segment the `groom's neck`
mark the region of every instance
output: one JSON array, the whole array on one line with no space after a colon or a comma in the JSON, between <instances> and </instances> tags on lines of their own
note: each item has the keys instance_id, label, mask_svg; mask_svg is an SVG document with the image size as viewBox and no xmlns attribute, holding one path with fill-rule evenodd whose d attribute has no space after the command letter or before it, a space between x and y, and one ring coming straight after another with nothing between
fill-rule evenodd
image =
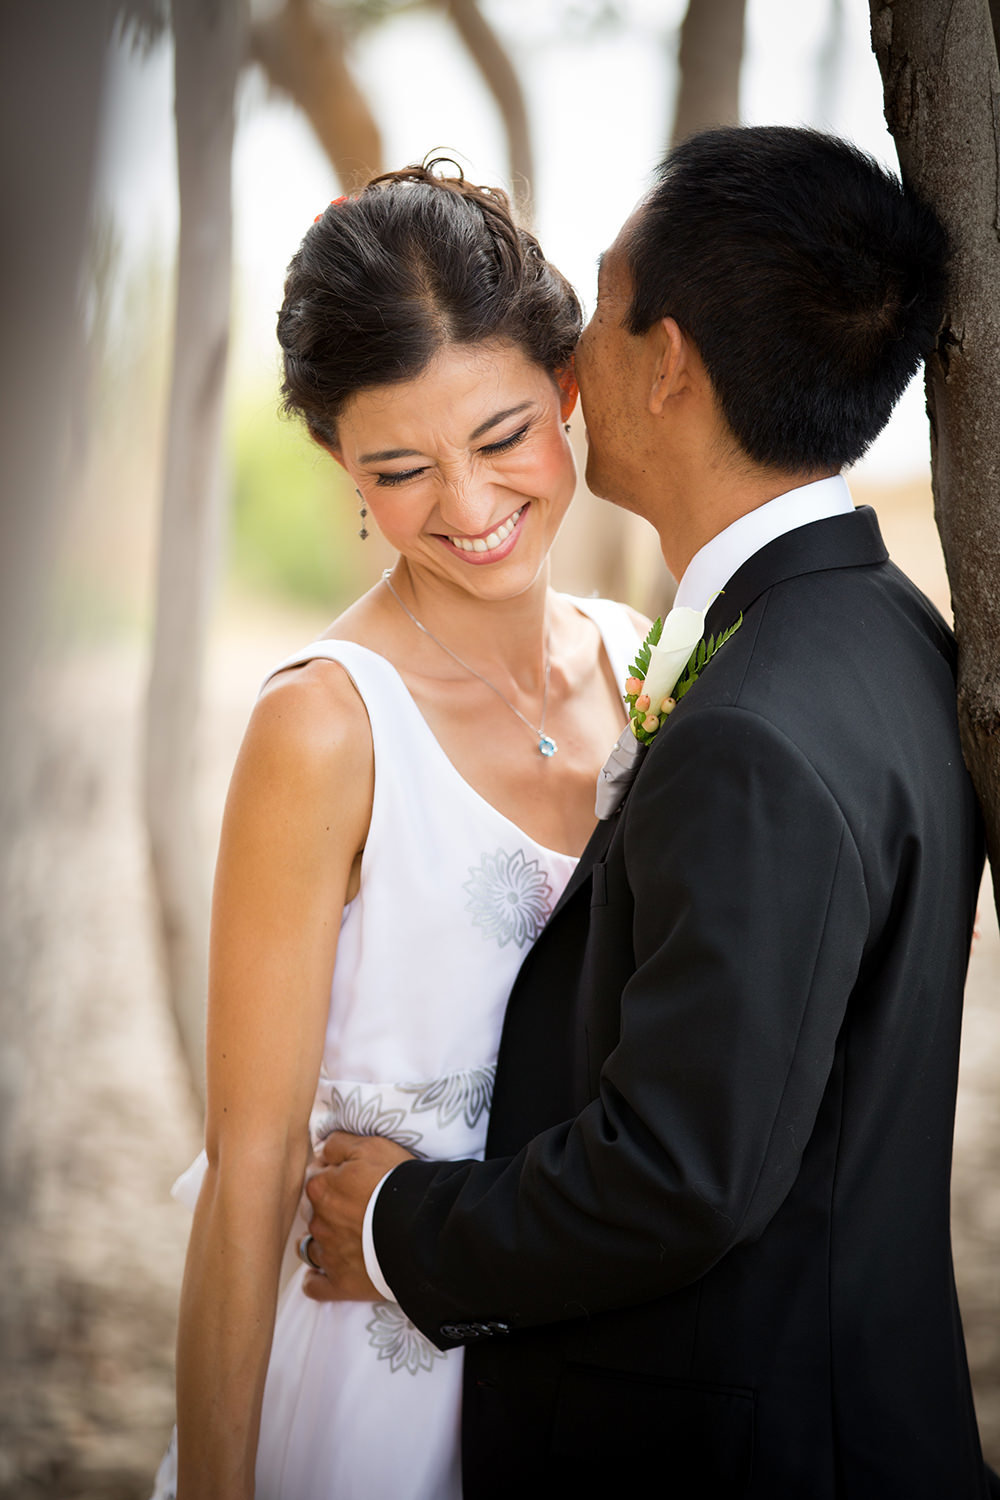
<instances>
[{"instance_id":1,"label":"groom's neck","mask_svg":"<svg viewBox=\"0 0 1000 1500\"><path fill-rule=\"evenodd\" d=\"M792 471L761 467L746 461L736 464L721 464L717 461L692 466L687 474L671 474L668 483L656 496L655 514L647 516L657 529L665 562L673 577L679 580L694 555L713 538L738 519L788 491L829 476L833 471Z\"/></svg>"}]
</instances>

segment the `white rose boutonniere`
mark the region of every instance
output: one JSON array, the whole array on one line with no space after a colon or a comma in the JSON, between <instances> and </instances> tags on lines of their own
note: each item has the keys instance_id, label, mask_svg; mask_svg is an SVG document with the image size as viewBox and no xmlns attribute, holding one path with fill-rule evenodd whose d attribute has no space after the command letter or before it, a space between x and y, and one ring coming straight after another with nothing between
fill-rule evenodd
<instances>
[{"instance_id":1,"label":"white rose boutonniere","mask_svg":"<svg viewBox=\"0 0 1000 1500\"><path fill-rule=\"evenodd\" d=\"M682 607L670 610L665 621L657 618L641 648L625 685L625 696L632 730L639 743L647 744L652 740L662 723L694 683L707 662L742 624L742 612L734 625L718 636L703 637L706 611Z\"/></svg>"},{"instance_id":2,"label":"white rose boutonniere","mask_svg":"<svg viewBox=\"0 0 1000 1500\"><path fill-rule=\"evenodd\" d=\"M649 744L668 715L694 683L705 665L742 624L742 612L734 625L718 636L703 637L705 611L681 607L670 611L665 621L657 619L642 645L624 689L629 720L599 774L595 808L597 818L608 819L619 809Z\"/></svg>"}]
</instances>

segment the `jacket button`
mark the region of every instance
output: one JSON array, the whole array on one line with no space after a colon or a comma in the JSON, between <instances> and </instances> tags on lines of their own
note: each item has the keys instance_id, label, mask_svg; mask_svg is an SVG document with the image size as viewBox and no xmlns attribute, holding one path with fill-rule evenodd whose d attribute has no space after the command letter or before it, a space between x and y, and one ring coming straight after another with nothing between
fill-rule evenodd
<instances>
[{"instance_id":1,"label":"jacket button","mask_svg":"<svg viewBox=\"0 0 1000 1500\"><path fill-rule=\"evenodd\" d=\"M440 1326L440 1333L442 1337L450 1339L461 1339L466 1336L466 1330L463 1324L446 1323Z\"/></svg>"}]
</instances>

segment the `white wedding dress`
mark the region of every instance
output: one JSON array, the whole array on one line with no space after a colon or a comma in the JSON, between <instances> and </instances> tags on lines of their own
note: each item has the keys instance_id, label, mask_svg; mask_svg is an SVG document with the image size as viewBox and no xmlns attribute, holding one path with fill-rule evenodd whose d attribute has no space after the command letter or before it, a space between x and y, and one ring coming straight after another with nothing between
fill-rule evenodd
<instances>
[{"instance_id":1,"label":"white wedding dress","mask_svg":"<svg viewBox=\"0 0 1000 1500\"><path fill-rule=\"evenodd\" d=\"M487 802L456 772L391 663L366 648L342 641L318 641L275 668L276 672L321 656L343 664L365 702L372 728L375 768L374 801L358 893L343 912L324 1051L311 1125L314 1142L333 1128L391 1136L419 1156L467 1159L483 1155L495 1064L506 999L524 955L541 929L577 862L574 857L541 846ZM297 1265L280 1297L264 1398L256 1473L256 1500L458 1500L462 1349L441 1353L416 1329L395 1303L314 1303L300 1292L305 1269ZM639 641L625 608L602 599L572 601L598 625L617 681L623 682ZM157 1476L153 1500L172 1500L177 1482L173 1440ZM203 1154L174 1187L176 1196L194 1206L204 1171ZM307 1228L301 1209L289 1241L290 1249Z\"/></svg>"}]
</instances>

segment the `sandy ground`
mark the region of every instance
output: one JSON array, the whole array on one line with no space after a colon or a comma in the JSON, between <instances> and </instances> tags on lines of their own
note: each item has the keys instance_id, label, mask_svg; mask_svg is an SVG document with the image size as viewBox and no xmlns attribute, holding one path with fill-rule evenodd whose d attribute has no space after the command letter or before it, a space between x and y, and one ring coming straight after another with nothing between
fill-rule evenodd
<instances>
[{"instance_id":1,"label":"sandy ground","mask_svg":"<svg viewBox=\"0 0 1000 1500\"><path fill-rule=\"evenodd\" d=\"M200 1146L198 1121L162 995L138 805L138 729L145 665L139 644L117 643L66 654L42 680L36 754L16 854L16 952L5 956L5 977L35 1017L39 1044L26 1074L35 1165L25 1272L17 1294L30 1310L28 1345L0 1371L0 1405L15 1416L16 1437L0 1454L0 1500L143 1500L170 1427L175 1310L189 1220L168 1195L170 1183ZM1000 1467L1000 938L986 891L968 987L954 1172L955 1256L984 1447ZM211 861L225 781L258 680L269 664L310 636L319 621L281 616L259 621L232 618L217 635L208 677L202 761L207 865ZM900 506L896 551L940 598L943 577L928 558L927 515Z\"/></svg>"}]
</instances>

